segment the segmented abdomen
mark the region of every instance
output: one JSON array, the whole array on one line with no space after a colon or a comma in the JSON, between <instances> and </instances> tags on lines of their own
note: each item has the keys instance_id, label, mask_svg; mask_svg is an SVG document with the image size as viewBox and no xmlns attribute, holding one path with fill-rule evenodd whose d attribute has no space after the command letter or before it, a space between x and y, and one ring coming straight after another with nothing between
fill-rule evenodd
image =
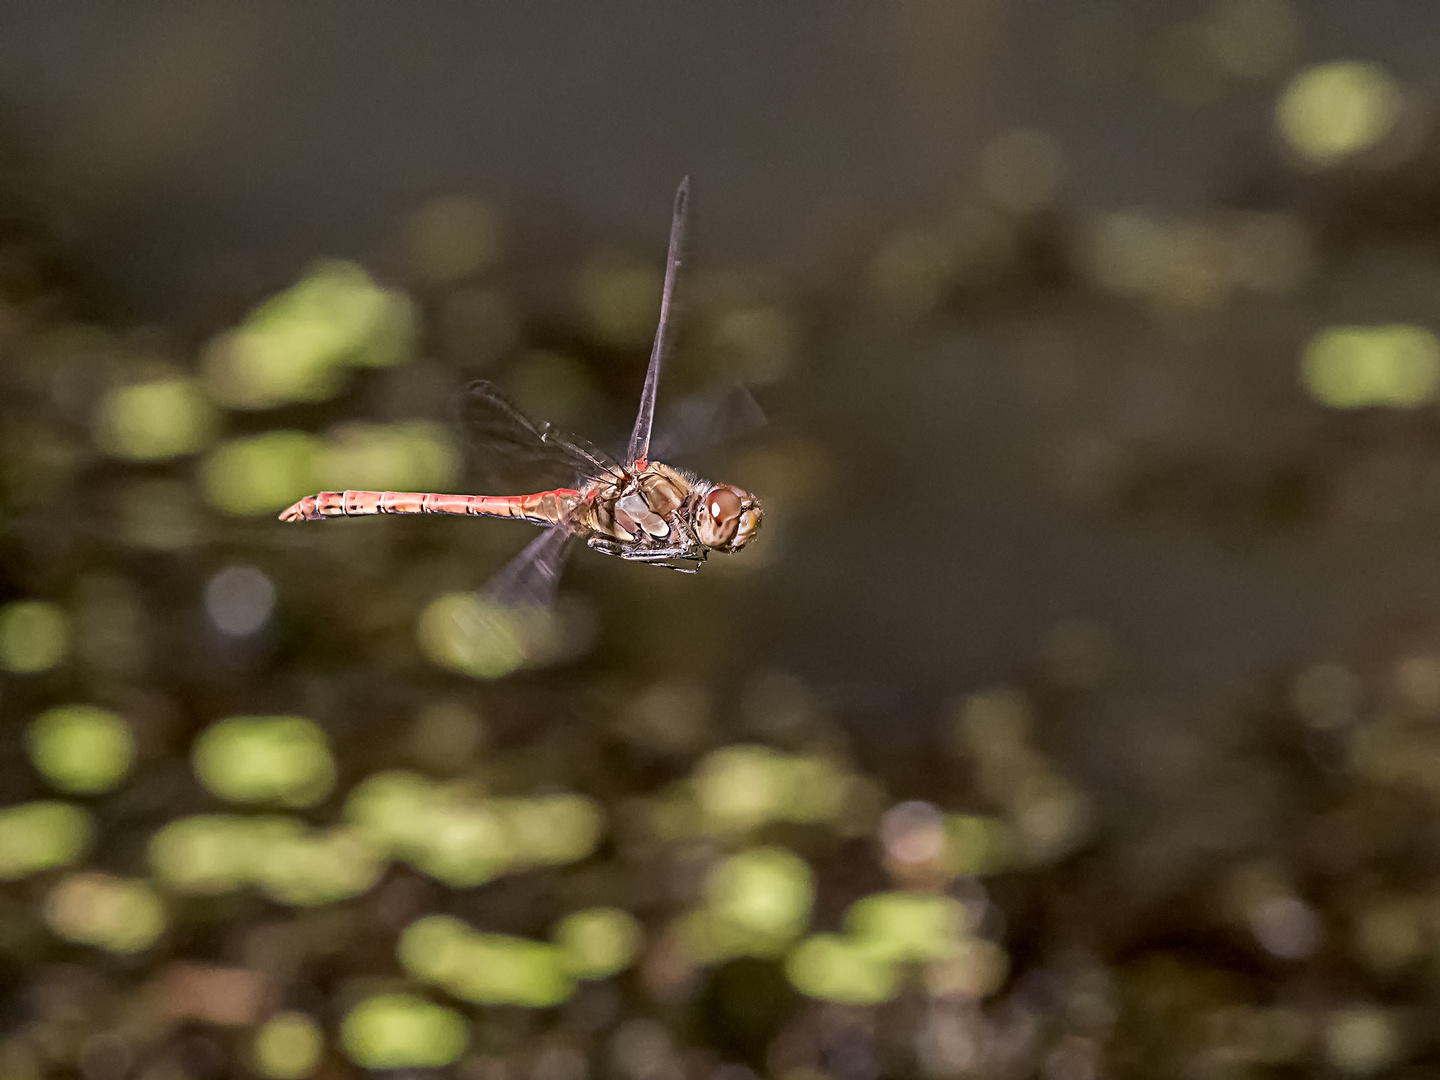
<instances>
[{"instance_id":1,"label":"segmented abdomen","mask_svg":"<svg viewBox=\"0 0 1440 1080\"><path fill-rule=\"evenodd\" d=\"M536 524L557 524L567 515L579 497L579 492L572 489L556 489L551 491L519 496L493 496L435 493L348 490L341 492L323 492L301 499L279 515L283 521L320 520L327 517L390 514L440 514L524 519Z\"/></svg>"}]
</instances>

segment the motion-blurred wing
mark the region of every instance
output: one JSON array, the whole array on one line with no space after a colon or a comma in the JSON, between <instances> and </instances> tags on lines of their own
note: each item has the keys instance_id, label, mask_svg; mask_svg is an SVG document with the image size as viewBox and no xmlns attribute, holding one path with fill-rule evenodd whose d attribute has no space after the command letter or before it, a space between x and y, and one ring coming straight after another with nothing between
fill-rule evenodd
<instances>
[{"instance_id":1,"label":"motion-blurred wing","mask_svg":"<svg viewBox=\"0 0 1440 1080\"><path fill-rule=\"evenodd\" d=\"M691 395L665 410L651 448L655 460L672 463L686 455L696 454L738 439L761 429L768 423L762 408L749 391L740 386L723 393Z\"/></svg>"},{"instance_id":2,"label":"motion-blurred wing","mask_svg":"<svg viewBox=\"0 0 1440 1080\"><path fill-rule=\"evenodd\" d=\"M490 382L481 380L468 385L456 404L457 420L467 439L470 470L477 484L496 493L515 494L575 485L580 478L597 475L618 465L607 453L579 438L556 431L548 423L537 424L528 418Z\"/></svg>"},{"instance_id":3,"label":"motion-blurred wing","mask_svg":"<svg viewBox=\"0 0 1440 1080\"><path fill-rule=\"evenodd\" d=\"M689 181L688 175L680 184L674 205L660 315L637 416L626 458L626 465L649 461L651 434L661 369L673 337L670 315L677 271L681 261L688 213Z\"/></svg>"},{"instance_id":4,"label":"motion-blurred wing","mask_svg":"<svg viewBox=\"0 0 1440 1080\"><path fill-rule=\"evenodd\" d=\"M546 530L528 545L486 584L481 595L507 608L529 608L548 609L553 605L562 573L572 547L573 536L565 528L553 527Z\"/></svg>"}]
</instances>

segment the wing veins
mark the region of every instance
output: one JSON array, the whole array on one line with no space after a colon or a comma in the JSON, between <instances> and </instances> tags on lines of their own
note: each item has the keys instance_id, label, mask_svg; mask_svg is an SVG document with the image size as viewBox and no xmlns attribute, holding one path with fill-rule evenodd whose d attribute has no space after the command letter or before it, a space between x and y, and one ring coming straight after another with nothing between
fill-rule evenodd
<instances>
[{"instance_id":1,"label":"wing veins","mask_svg":"<svg viewBox=\"0 0 1440 1080\"><path fill-rule=\"evenodd\" d=\"M461 399L464 425L469 431L472 462L476 454L493 456L496 452L520 465L563 467L566 483L572 483L583 477L602 475L615 469L618 464L604 451L573 435L559 431L548 422L538 424L531 420L488 380L476 380L468 385Z\"/></svg>"}]
</instances>

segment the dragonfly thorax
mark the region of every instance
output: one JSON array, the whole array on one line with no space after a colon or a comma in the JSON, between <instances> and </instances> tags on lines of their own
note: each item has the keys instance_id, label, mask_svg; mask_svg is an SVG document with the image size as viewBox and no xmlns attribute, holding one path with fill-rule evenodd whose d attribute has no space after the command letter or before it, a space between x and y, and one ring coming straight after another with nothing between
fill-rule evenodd
<instances>
[{"instance_id":1,"label":"dragonfly thorax","mask_svg":"<svg viewBox=\"0 0 1440 1080\"><path fill-rule=\"evenodd\" d=\"M627 544L638 542L660 546L673 546L686 540L682 510L693 498L693 482L684 473L653 461L637 473L626 472L612 473L593 481L586 492L581 505L579 525L584 531Z\"/></svg>"}]
</instances>

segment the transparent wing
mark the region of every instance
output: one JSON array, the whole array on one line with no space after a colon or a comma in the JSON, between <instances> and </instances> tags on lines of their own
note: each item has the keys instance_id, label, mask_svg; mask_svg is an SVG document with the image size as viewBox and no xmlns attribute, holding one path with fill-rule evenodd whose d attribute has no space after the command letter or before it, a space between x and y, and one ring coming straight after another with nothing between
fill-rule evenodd
<instances>
[{"instance_id":1,"label":"transparent wing","mask_svg":"<svg viewBox=\"0 0 1440 1080\"><path fill-rule=\"evenodd\" d=\"M553 605L564 566L572 549L573 535L561 527L550 527L530 543L487 583L480 595L506 608L525 608L548 609Z\"/></svg>"},{"instance_id":2,"label":"transparent wing","mask_svg":"<svg viewBox=\"0 0 1440 1080\"><path fill-rule=\"evenodd\" d=\"M489 381L480 380L468 384L455 405L456 420L465 433L469 454L469 470L476 485L506 495L573 485L581 478L600 474L618 466L609 454L581 439L556 431L548 423L537 424L529 419Z\"/></svg>"},{"instance_id":3,"label":"transparent wing","mask_svg":"<svg viewBox=\"0 0 1440 1080\"><path fill-rule=\"evenodd\" d=\"M655 460L672 462L686 455L699 453L742 437L763 428L768 423L762 408L749 391L740 386L723 393L691 395L666 410L662 417L651 448Z\"/></svg>"},{"instance_id":4,"label":"transparent wing","mask_svg":"<svg viewBox=\"0 0 1440 1080\"><path fill-rule=\"evenodd\" d=\"M627 466L649 460L651 433L661 368L672 338L670 313L677 271L681 261L688 212L689 176L682 180L676 195L670 236L660 315L637 416L626 458Z\"/></svg>"}]
</instances>

